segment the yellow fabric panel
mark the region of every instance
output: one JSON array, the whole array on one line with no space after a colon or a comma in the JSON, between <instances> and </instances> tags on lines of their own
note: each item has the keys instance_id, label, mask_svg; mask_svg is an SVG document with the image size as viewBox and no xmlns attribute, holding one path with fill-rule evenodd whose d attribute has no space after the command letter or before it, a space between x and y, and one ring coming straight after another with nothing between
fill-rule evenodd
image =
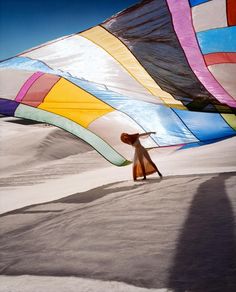
<instances>
[{"instance_id":1,"label":"yellow fabric panel","mask_svg":"<svg viewBox=\"0 0 236 292\"><path fill-rule=\"evenodd\" d=\"M88 127L91 122L107 113L114 111L114 109L105 103L73 84L66 80L62 78L57 82L47 95L42 103L37 107L53 113L58 114L65 117L70 119L76 122L84 127Z\"/></svg>"},{"instance_id":2,"label":"yellow fabric panel","mask_svg":"<svg viewBox=\"0 0 236 292\"><path fill-rule=\"evenodd\" d=\"M161 89L158 85L142 66L140 64L134 56L122 42L117 38L100 26L97 26L90 29L79 34L79 35L84 37L101 47L106 51L114 58L128 71L130 75L146 88L151 94L160 98L165 104L173 106L183 109L187 108L179 101L173 98L173 96L167 92Z\"/></svg>"},{"instance_id":3,"label":"yellow fabric panel","mask_svg":"<svg viewBox=\"0 0 236 292\"><path fill-rule=\"evenodd\" d=\"M232 114L221 114L222 116L229 125L235 130L236 130L236 115Z\"/></svg>"}]
</instances>

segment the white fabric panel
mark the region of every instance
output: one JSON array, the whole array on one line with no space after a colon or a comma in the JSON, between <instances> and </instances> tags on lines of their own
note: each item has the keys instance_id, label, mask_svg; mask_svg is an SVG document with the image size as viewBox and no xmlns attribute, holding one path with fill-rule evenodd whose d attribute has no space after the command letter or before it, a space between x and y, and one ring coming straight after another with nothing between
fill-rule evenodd
<instances>
[{"instance_id":1,"label":"white fabric panel","mask_svg":"<svg viewBox=\"0 0 236 292\"><path fill-rule=\"evenodd\" d=\"M159 99L155 98L139 83L111 56L104 50L87 39L77 35L73 36L26 53L21 55L27 57L40 60L44 62L52 68L55 69L59 69L63 71L68 72L74 77L76 77L104 85L109 89L119 93L132 97L134 96L138 99L144 100L157 103L162 103Z\"/></svg>"},{"instance_id":2,"label":"white fabric panel","mask_svg":"<svg viewBox=\"0 0 236 292\"><path fill-rule=\"evenodd\" d=\"M232 63L226 64L218 64L212 65L208 67L211 72L216 79L229 94L235 99L236 99L236 64Z\"/></svg>"},{"instance_id":3,"label":"white fabric panel","mask_svg":"<svg viewBox=\"0 0 236 292\"><path fill-rule=\"evenodd\" d=\"M99 118L91 123L87 128L93 132L94 132L102 138L112 146L116 150L121 154L131 160L133 159L134 151L133 147L124 143L120 142L120 136L123 132L131 134L140 133L146 132L134 121L128 116L118 111L113 111ZM157 144L149 137L141 140L142 145L148 148L151 147L157 147Z\"/></svg>"},{"instance_id":4,"label":"white fabric panel","mask_svg":"<svg viewBox=\"0 0 236 292\"><path fill-rule=\"evenodd\" d=\"M214 0L195 6L192 8L192 12L193 24L196 32L203 31L215 28L222 27L226 27L227 25L226 4L226 0Z\"/></svg>"},{"instance_id":5,"label":"white fabric panel","mask_svg":"<svg viewBox=\"0 0 236 292\"><path fill-rule=\"evenodd\" d=\"M0 94L1 98L10 99L10 100L14 100L23 85L26 81L33 73L33 72L18 70L10 69L6 68L2 68L1 70L0 68Z\"/></svg>"}]
</instances>

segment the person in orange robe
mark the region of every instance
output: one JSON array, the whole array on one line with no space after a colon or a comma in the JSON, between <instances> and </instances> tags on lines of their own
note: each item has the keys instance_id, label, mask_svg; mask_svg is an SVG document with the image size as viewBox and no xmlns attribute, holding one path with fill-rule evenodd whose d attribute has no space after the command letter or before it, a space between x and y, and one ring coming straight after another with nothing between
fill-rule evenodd
<instances>
[{"instance_id":1,"label":"person in orange robe","mask_svg":"<svg viewBox=\"0 0 236 292\"><path fill-rule=\"evenodd\" d=\"M134 134L122 133L120 138L122 142L131 145L135 148L135 152L133 162L133 177L134 181L136 181L138 177L143 177L144 181L145 180L147 175L157 172L161 179L162 175L158 169L153 161L152 161L148 152L141 144L139 140L140 136L141 137L149 136L151 134L155 134L155 132L146 132L148 133L138 134L140 133Z\"/></svg>"}]
</instances>

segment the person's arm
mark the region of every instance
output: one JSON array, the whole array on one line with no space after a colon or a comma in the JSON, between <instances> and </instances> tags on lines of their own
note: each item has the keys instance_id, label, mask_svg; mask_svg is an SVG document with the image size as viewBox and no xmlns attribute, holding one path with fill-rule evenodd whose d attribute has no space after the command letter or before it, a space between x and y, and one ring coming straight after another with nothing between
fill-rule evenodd
<instances>
[{"instance_id":1,"label":"person's arm","mask_svg":"<svg viewBox=\"0 0 236 292\"><path fill-rule=\"evenodd\" d=\"M145 133L139 134L139 137L143 137L148 136L152 134L156 134L156 132L149 132Z\"/></svg>"}]
</instances>

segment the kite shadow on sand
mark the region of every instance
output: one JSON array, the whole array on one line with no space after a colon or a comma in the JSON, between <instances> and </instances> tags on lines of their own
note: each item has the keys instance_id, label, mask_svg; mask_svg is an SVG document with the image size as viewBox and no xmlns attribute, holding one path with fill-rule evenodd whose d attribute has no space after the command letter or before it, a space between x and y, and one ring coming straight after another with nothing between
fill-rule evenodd
<instances>
[{"instance_id":1,"label":"kite shadow on sand","mask_svg":"<svg viewBox=\"0 0 236 292\"><path fill-rule=\"evenodd\" d=\"M235 291L236 283L236 240L233 210L225 188L225 182L232 174L219 174L200 185L197 192L192 201L190 209L179 237L173 264L170 270L168 286L177 292L191 291L191 292L214 291L221 291L228 292ZM217 193L214 192L213 186L217 186Z\"/></svg>"}]
</instances>

